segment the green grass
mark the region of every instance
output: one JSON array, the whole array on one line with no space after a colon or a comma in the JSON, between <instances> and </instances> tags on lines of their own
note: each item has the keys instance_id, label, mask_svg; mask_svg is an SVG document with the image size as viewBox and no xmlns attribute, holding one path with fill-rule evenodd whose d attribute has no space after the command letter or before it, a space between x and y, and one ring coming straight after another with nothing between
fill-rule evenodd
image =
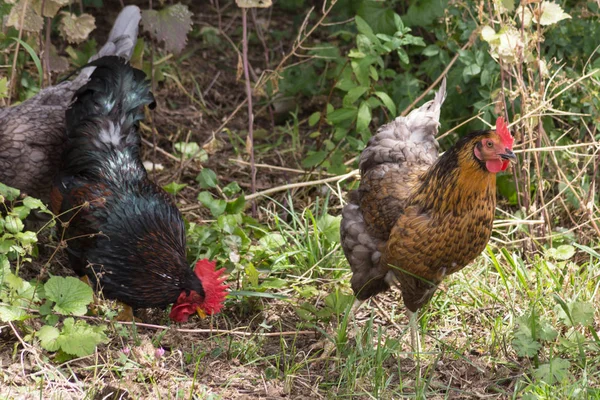
<instances>
[{"instance_id":1,"label":"green grass","mask_svg":"<svg viewBox=\"0 0 600 400\"><path fill-rule=\"evenodd\" d=\"M338 217L331 217L332 199L324 198L299 211L289 196L285 205L274 202L263 213L263 228L270 238L260 240L255 254L268 258L270 269L259 268L259 281L276 280L285 282L264 292L284 297L233 297L222 314L209 321L195 321L185 326L191 332L112 324L109 330L110 344L100 346L96 355L60 363L33 341L25 350L8 343L0 345L4 359L17 366L23 354L33 354L38 366L31 365L21 380L11 378L7 368L0 369L0 378L8 383L0 394L11 399L27 388L44 396L52 382L52 393L60 397L61 387L89 397L106 386L128 390L134 398L171 398L167 389L177 387L176 398L236 398L242 394L269 395L300 394L347 398L467 398L484 395L494 398L595 398L599 396L600 339L596 333L600 262L599 250L572 242L542 253L528 253L526 259L517 251L491 245L472 265L446 279L419 318L423 351L417 358L410 349L406 317L399 292L391 291L362 306L355 315L349 315L354 299L349 288L349 269L339 246ZM335 349L325 360L314 344L322 337ZM210 328L223 330L212 334L195 330ZM161 358L154 353L160 346L167 350ZM234 333L241 329L247 336ZM253 287L238 288L251 291Z\"/></svg>"}]
</instances>

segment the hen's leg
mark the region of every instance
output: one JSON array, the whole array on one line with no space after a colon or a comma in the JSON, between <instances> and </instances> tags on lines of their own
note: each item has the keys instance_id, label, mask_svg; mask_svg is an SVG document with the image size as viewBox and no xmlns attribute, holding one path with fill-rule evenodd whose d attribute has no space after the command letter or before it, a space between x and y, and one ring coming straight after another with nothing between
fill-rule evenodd
<instances>
[{"instance_id":1,"label":"hen's leg","mask_svg":"<svg viewBox=\"0 0 600 400\"><path fill-rule=\"evenodd\" d=\"M410 336L411 346L415 355L417 356L421 353L420 339L418 329L418 311L414 312L407 310L407 314L409 318L409 324Z\"/></svg>"}]
</instances>

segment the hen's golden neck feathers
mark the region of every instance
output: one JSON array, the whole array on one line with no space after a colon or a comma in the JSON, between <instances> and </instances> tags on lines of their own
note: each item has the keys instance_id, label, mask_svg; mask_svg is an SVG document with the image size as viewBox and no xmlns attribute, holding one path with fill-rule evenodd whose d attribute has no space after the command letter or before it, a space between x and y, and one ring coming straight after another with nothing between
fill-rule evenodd
<instances>
[{"instance_id":1,"label":"hen's golden neck feathers","mask_svg":"<svg viewBox=\"0 0 600 400\"><path fill-rule=\"evenodd\" d=\"M423 210L435 214L456 213L468 212L477 200L482 198L495 202L496 180L496 174L488 172L483 163L474 157L474 148L477 142L490 133L480 131L471 134L461 139L451 148L443 154L424 176L419 190L414 193L411 203L420 205Z\"/></svg>"}]
</instances>

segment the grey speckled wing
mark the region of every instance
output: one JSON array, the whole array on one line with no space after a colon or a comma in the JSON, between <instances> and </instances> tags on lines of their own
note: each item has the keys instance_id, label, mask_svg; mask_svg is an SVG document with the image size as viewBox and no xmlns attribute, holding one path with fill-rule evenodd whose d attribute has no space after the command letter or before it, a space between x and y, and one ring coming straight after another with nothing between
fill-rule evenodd
<instances>
[{"instance_id":1,"label":"grey speckled wing","mask_svg":"<svg viewBox=\"0 0 600 400\"><path fill-rule=\"evenodd\" d=\"M439 144L435 138L439 127L440 110L446 95L446 83L445 78L434 99L428 102L405 117L399 117L387 124L382 126L370 140L360 156L359 165L361 173L361 181L359 189L349 194L348 203L342 211L341 234L341 244L353 272L351 284L358 299L365 299L390 287L385 279L388 269L387 265L380 264L381 253L392 229L398 218L404 211L408 199L418 184L423 173L428 170L438 157Z\"/></svg>"},{"instance_id":2,"label":"grey speckled wing","mask_svg":"<svg viewBox=\"0 0 600 400\"><path fill-rule=\"evenodd\" d=\"M0 182L15 187L28 194L48 201L53 178L60 163L60 158L66 141L65 112L75 92L86 82L95 68L89 67L82 70L76 78L45 89L32 98L18 105L0 110ZM128 6L121 11L109 35L108 41L90 61L100 56L115 54L130 60L137 39L138 27L141 16L138 6Z\"/></svg>"}]
</instances>

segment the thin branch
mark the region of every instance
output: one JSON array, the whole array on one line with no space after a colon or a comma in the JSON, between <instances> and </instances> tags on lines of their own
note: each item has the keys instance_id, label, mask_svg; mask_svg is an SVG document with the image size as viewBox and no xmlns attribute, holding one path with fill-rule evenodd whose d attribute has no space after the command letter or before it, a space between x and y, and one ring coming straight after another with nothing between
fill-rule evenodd
<instances>
[{"instance_id":1,"label":"thin branch","mask_svg":"<svg viewBox=\"0 0 600 400\"><path fill-rule=\"evenodd\" d=\"M242 8L242 17L243 39L242 57L244 74L246 85L248 112L248 130L247 145L247 149L250 154L251 174L251 192L253 196L256 192L256 170L254 156L253 125L254 121L252 97L252 90L250 80L248 56L248 46L247 23L247 8ZM256 219L257 213L256 203L252 201L252 214Z\"/></svg>"}]
</instances>

